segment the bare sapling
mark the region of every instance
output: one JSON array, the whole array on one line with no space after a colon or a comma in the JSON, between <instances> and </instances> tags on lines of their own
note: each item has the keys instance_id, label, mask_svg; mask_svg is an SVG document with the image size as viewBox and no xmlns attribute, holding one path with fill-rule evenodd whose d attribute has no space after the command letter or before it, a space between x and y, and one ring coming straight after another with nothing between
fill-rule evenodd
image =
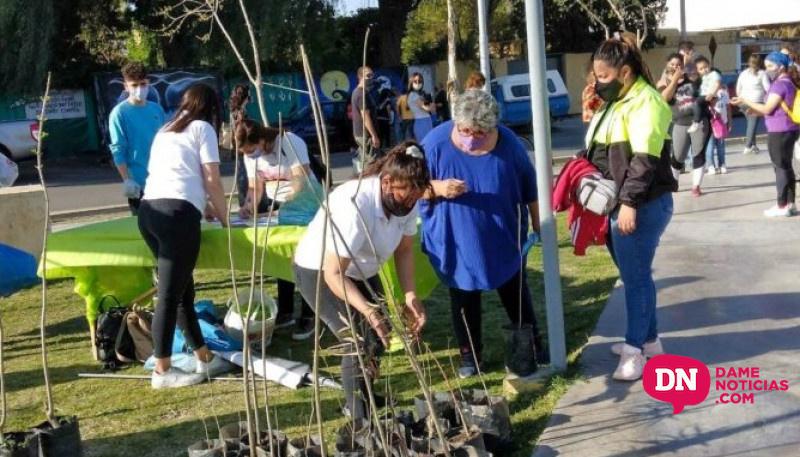
<instances>
[{"instance_id":1,"label":"bare sapling","mask_svg":"<svg viewBox=\"0 0 800 457\"><path fill-rule=\"evenodd\" d=\"M47 244L50 227L50 221L49 198L43 170L43 153L42 148L43 140L46 135L45 127L47 106L49 101L51 74L48 72L41 110L39 117L39 134L37 138L36 155L36 168L42 188L45 207L45 220L43 232L43 240L41 258L41 262L43 266L41 278L42 290L42 299L40 319L40 341L43 372L45 384L46 400L45 411L47 419L55 429L59 424L55 416L51 381L49 374L48 355L46 343L46 320L47 298L47 280L46 276L47 258Z\"/></svg>"}]
</instances>

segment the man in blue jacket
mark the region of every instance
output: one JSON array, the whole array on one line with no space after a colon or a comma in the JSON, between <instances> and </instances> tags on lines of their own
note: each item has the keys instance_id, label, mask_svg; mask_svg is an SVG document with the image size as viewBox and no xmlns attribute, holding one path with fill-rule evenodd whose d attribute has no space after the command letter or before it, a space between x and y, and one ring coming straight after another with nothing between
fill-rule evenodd
<instances>
[{"instance_id":1,"label":"man in blue jacket","mask_svg":"<svg viewBox=\"0 0 800 457\"><path fill-rule=\"evenodd\" d=\"M147 171L151 145L156 134L165 122L166 116L162 108L159 104L147 100L149 81L144 67L141 63L133 62L122 67L122 73L125 89L128 95L127 99L118 104L111 112L109 119L110 149L115 164L123 181L123 193L128 200L132 215L136 216L148 173Z\"/></svg>"}]
</instances>

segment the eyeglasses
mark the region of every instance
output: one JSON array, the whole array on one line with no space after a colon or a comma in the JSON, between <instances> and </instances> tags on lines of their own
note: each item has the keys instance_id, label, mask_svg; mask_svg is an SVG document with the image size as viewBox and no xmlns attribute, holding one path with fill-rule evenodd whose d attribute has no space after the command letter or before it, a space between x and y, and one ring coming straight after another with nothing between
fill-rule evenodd
<instances>
[{"instance_id":1,"label":"eyeglasses","mask_svg":"<svg viewBox=\"0 0 800 457\"><path fill-rule=\"evenodd\" d=\"M457 129L460 134L467 136L478 137L482 137L488 134L488 133L489 132L476 129L466 128L459 128L461 127L457 128Z\"/></svg>"}]
</instances>

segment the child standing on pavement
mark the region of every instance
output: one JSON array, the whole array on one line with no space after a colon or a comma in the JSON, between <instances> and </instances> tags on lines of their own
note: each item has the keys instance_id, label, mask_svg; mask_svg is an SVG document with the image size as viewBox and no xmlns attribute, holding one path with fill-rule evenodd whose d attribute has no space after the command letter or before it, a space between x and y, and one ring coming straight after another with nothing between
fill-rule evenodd
<instances>
[{"instance_id":1,"label":"child standing on pavement","mask_svg":"<svg viewBox=\"0 0 800 457\"><path fill-rule=\"evenodd\" d=\"M725 162L725 140L732 127L732 114L728 92L725 87L720 87L715 96L716 101L711 108L712 112L712 118L711 122L712 132L706 149L707 155L707 172L709 175L720 174L727 174L727 170Z\"/></svg>"},{"instance_id":2,"label":"child standing on pavement","mask_svg":"<svg viewBox=\"0 0 800 457\"><path fill-rule=\"evenodd\" d=\"M127 98L114 107L109 116L110 151L115 165L123 181L123 194L127 199L132 215L137 215L147 176L151 145L156 134L166 121L166 116L160 104L148 100L149 82L145 68L141 63L133 62L122 67L122 74Z\"/></svg>"}]
</instances>

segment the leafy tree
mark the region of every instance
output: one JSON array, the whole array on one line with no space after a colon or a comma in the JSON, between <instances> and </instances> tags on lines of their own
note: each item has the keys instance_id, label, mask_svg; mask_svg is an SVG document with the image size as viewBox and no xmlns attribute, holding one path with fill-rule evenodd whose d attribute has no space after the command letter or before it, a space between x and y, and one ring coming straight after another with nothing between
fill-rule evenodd
<instances>
[{"instance_id":1,"label":"leafy tree","mask_svg":"<svg viewBox=\"0 0 800 457\"><path fill-rule=\"evenodd\" d=\"M604 29L581 8L578 0L544 0L545 39L548 52L585 52L593 50L599 42L605 38ZM420 4L410 16L402 44L404 62L430 62L443 59L446 54L446 0L421 0ZM665 0L580 0L613 31L626 29L632 31L644 29L641 18L643 10L649 32L644 43L645 49L660 41L655 32L660 16L665 10ZM501 44L517 40L525 40L526 32L524 0L490 0L489 5L489 27L490 41ZM458 59L476 59L478 38L476 4L475 0L454 0L459 19L459 36ZM609 5L618 5L625 24Z\"/></svg>"}]
</instances>

